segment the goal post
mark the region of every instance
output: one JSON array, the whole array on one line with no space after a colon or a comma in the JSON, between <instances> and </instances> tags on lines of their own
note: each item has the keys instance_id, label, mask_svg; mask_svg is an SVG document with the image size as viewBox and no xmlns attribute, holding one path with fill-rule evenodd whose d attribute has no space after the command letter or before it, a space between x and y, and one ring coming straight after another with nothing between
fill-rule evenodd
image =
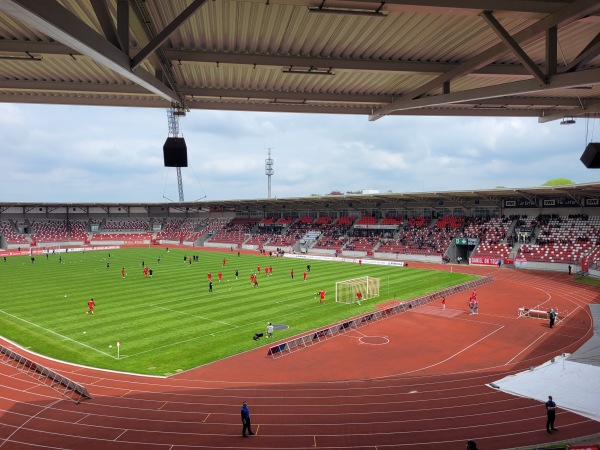
<instances>
[{"instance_id":1,"label":"goal post","mask_svg":"<svg viewBox=\"0 0 600 450\"><path fill-rule=\"evenodd\" d=\"M362 296L361 301L379 297L380 293L380 278L365 276L362 277L336 282L335 302L339 303L352 304L358 301L357 293L360 291Z\"/></svg>"}]
</instances>

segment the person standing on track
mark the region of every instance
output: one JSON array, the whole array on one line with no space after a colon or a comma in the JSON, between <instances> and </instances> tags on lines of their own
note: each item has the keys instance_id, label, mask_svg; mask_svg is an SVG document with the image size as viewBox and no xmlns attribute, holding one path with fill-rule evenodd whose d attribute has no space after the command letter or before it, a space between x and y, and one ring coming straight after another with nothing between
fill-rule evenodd
<instances>
[{"instance_id":1,"label":"person standing on track","mask_svg":"<svg viewBox=\"0 0 600 450\"><path fill-rule=\"evenodd\" d=\"M549 328L553 328L555 321L556 315L555 311L551 308L549 312Z\"/></svg>"},{"instance_id":2,"label":"person standing on track","mask_svg":"<svg viewBox=\"0 0 600 450\"><path fill-rule=\"evenodd\" d=\"M553 400L552 396L548 396L548 400L545 404L546 409L547 413L547 419L546 428L548 433L552 435L552 431L559 431L554 426L555 419L556 413L556 408L557 408L556 404Z\"/></svg>"},{"instance_id":3,"label":"person standing on track","mask_svg":"<svg viewBox=\"0 0 600 450\"><path fill-rule=\"evenodd\" d=\"M251 429L251 423L249 410L246 402L244 401L242 405L241 414L241 418L243 426L242 431L242 435L243 437L247 437L246 431L249 435L254 435L254 434Z\"/></svg>"}]
</instances>

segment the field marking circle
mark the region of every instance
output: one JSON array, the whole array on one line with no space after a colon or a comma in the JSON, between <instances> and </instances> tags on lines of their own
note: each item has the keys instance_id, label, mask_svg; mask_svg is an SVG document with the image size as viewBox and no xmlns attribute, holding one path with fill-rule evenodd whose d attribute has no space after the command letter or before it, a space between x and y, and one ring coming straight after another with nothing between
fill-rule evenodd
<instances>
[{"instance_id":1,"label":"field marking circle","mask_svg":"<svg viewBox=\"0 0 600 450\"><path fill-rule=\"evenodd\" d=\"M387 337L381 336L363 336L359 338L359 342L362 344L375 345L385 345L389 343L389 339Z\"/></svg>"}]
</instances>

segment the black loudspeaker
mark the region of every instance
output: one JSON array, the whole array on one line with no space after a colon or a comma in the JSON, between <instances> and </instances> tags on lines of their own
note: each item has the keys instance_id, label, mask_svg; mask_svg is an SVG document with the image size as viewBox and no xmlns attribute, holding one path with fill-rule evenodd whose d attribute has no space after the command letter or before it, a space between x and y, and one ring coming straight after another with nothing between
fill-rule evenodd
<instances>
[{"instance_id":1,"label":"black loudspeaker","mask_svg":"<svg viewBox=\"0 0 600 450\"><path fill-rule=\"evenodd\" d=\"M183 137L168 137L163 146L164 164L165 167L188 167L187 152L187 146Z\"/></svg>"},{"instance_id":2,"label":"black loudspeaker","mask_svg":"<svg viewBox=\"0 0 600 450\"><path fill-rule=\"evenodd\" d=\"M265 335L262 333L255 333L254 338L253 336L253 340L255 340L255 341L263 337Z\"/></svg>"},{"instance_id":3,"label":"black loudspeaker","mask_svg":"<svg viewBox=\"0 0 600 450\"><path fill-rule=\"evenodd\" d=\"M600 143L589 143L585 150L580 159L584 165L588 168L600 168Z\"/></svg>"}]
</instances>

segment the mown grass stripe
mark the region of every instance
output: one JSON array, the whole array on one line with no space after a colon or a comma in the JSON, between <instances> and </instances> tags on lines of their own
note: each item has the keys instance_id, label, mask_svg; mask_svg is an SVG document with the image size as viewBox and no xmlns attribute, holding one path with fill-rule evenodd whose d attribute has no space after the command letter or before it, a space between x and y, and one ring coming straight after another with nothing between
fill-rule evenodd
<instances>
[{"instance_id":1,"label":"mown grass stripe","mask_svg":"<svg viewBox=\"0 0 600 450\"><path fill-rule=\"evenodd\" d=\"M0 300L0 327L3 335L35 351L60 359L104 368L159 375L187 369L265 344L251 339L255 332L264 332L267 322L287 324L289 329L275 332L278 340L376 309L376 304L391 299L405 300L471 280L474 276L427 270L318 261L311 261L311 270L305 282L301 278L307 262L294 259L244 255L237 257L235 253L199 252L158 248L140 248L119 250L63 254L61 264L57 255L37 259L32 265L28 257L12 257L0 266L0 281L5 290ZM335 282L365 275L381 278L380 298L359 305L335 304ZM93 297L96 302L96 316L86 315L87 301ZM249 276L261 267L258 288L251 287ZM327 291L327 304L319 304L315 294L323 288ZM153 277L144 278L142 261L154 270ZM199 261L184 264L183 257L199 254ZM121 360L116 360L116 339L121 339ZM208 292L207 272L213 275L213 293ZM273 266L273 275L269 277L263 273L267 265ZM224 256L229 261L226 268L220 267ZM292 280L288 272L293 268L297 275ZM121 278L121 267L126 269L127 277ZM223 272L223 280L219 283L216 276ZM110 268L105 267L110 253ZM235 279L235 269L240 275Z\"/></svg>"}]
</instances>

